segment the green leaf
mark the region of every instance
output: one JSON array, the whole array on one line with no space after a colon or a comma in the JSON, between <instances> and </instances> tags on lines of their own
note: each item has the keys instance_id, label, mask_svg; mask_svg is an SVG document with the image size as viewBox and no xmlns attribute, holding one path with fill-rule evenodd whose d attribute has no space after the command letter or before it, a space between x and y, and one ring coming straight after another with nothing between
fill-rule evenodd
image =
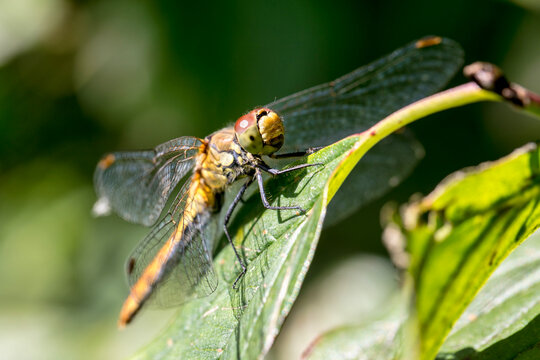
<instances>
[{"instance_id":1,"label":"green leaf","mask_svg":"<svg viewBox=\"0 0 540 360\"><path fill-rule=\"evenodd\" d=\"M304 353L302 359L317 360L334 359L332 360L347 359L368 359L389 360L397 358L400 347L400 340L399 331L401 323L398 319L391 321L381 321L363 325L343 327L329 332L318 338Z\"/></svg>"},{"instance_id":2,"label":"green leaf","mask_svg":"<svg viewBox=\"0 0 540 360\"><path fill-rule=\"evenodd\" d=\"M540 232L537 232L507 258L493 274L454 326L451 333L443 345L437 359L457 360L462 359L511 359L540 358L540 349L538 345L540 337Z\"/></svg>"},{"instance_id":3,"label":"green leaf","mask_svg":"<svg viewBox=\"0 0 540 360\"><path fill-rule=\"evenodd\" d=\"M326 359L340 360L351 359L368 359L389 360L399 358L404 339L402 326L407 317L407 302L401 292L379 310L385 315L372 321L359 324L351 324L331 330L317 337L304 352L302 358L311 360ZM351 319L352 323L360 319Z\"/></svg>"},{"instance_id":4,"label":"green leaf","mask_svg":"<svg viewBox=\"0 0 540 360\"><path fill-rule=\"evenodd\" d=\"M311 262L321 229L328 200L328 187L333 181L335 171L349 172L355 164L345 156L359 138L351 137L311 155L307 161L325 165L311 167L299 172L289 173L269 180L266 186L267 194L277 194L271 202L275 205L299 205L307 210L306 215L293 211L264 211L258 193L251 196L238 213L231 227L241 253L249 264L247 272L240 282L239 289L233 290L232 285L240 270L230 246L225 247L215 259L215 267L220 281L217 290L210 296L192 301L181 308L171 325L150 345L142 350L135 358L144 359L190 358L203 359L234 359L241 358L252 359L264 356L268 351L297 295L306 272Z\"/></svg>"},{"instance_id":5,"label":"green leaf","mask_svg":"<svg viewBox=\"0 0 540 360\"><path fill-rule=\"evenodd\" d=\"M537 346L540 338L540 233L538 231L504 260L456 323L437 357L438 360L521 359L540 359L540 348ZM305 352L303 358L311 360L322 359L399 359L403 338L399 332L404 311L389 311L388 315L382 320L365 324L338 328L319 336ZM401 308L404 303L401 298Z\"/></svg>"},{"instance_id":6,"label":"green leaf","mask_svg":"<svg viewBox=\"0 0 540 360\"><path fill-rule=\"evenodd\" d=\"M414 307L419 335L419 359L433 359L455 322L490 275L506 256L538 227L540 222L540 188L539 184L540 166L540 156L537 144L530 144L497 161L481 165L477 168L461 171L448 177L429 196L410 204L402 210L400 216L394 215L396 223L389 225L387 234L396 233L395 224L400 226L401 236L405 237L407 250L409 254L409 272L414 282Z\"/></svg>"}]
</instances>

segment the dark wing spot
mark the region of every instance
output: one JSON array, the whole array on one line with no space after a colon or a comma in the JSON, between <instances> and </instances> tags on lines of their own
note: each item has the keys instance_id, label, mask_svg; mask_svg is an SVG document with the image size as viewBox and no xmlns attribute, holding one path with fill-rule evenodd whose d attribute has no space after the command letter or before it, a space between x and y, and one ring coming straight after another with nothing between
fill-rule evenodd
<instances>
[{"instance_id":1,"label":"dark wing spot","mask_svg":"<svg viewBox=\"0 0 540 360\"><path fill-rule=\"evenodd\" d=\"M136 262L134 258L130 258L127 265L127 271L128 275L131 275L133 272L135 266L135 262Z\"/></svg>"}]
</instances>

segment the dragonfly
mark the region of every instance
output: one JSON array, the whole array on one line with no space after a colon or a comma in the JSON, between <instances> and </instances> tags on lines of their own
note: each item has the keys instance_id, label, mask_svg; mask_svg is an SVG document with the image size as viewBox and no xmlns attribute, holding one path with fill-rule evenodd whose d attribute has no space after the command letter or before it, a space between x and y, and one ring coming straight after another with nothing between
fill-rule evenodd
<instances>
[{"instance_id":1,"label":"dragonfly","mask_svg":"<svg viewBox=\"0 0 540 360\"><path fill-rule=\"evenodd\" d=\"M125 327L147 302L163 306L176 306L194 297L210 295L217 287L217 278L212 267L213 235L210 230L212 219L221 213L226 192L235 183L241 184L240 189L224 213L222 230L233 249L241 269L233 285L235 289L249 265L243 260L231 238L228 226L234 212L252 183L256 182L264 208L274 211L293 211L299 215L305 211L299 206L273 206L264 190L264 173L276 176L319 164L302 164L280 170L269 166L265 160L305 156L347 135L364 130L393 112L442 88L462 65L462 50L454 41L439 37L428 37L413 42L368 65L359 68L333 81L304 90L257 108L239 117L235 123L204 138L185 136L168 141L151 150L126 152L115 152L104 155L97 165L94 176L94 183L98 199L94 208L99 215L112 210L125 220L153 227L150 232L137 246L127 261L126 270L130 286L130 292L121 309L118 322L119 327ZM416 162L415 156L404 159L403 154L412 152L417 144L413 137L397 138L374 147L372 156L367 156L363 167L352 173L353 183L341 198L334 200L350 210L358 206L359 198L374 196L389 187L376 181L369 182L369 177L382 171L383 176L402 175Z\"/></svg>"}]
</instances>

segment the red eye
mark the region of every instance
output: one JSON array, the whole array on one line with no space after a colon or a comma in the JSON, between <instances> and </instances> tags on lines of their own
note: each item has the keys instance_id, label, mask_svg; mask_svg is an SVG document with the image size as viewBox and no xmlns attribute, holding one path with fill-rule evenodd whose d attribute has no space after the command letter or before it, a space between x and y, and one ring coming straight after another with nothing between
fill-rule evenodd
<instances>
[{"instance_id":1,"label":"red eye","mask_svg":"<svg viewBox=\"0 0 540 360\"><path fill-rule=\"evenodd\" d=\"M251 111L247 114L241 117L236 121L234 129L237 134L242 134L244 131L257 123L257 119L256 114L257 110L252 110L254 111Z\"/></svg>"}]
</instances>

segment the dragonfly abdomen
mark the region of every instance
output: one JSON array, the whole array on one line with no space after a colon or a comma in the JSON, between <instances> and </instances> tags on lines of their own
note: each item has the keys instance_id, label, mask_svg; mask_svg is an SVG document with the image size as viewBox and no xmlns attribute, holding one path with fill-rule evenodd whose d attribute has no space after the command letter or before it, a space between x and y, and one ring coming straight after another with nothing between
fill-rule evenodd
<instances>
[{"instance_id":1,"label":"dragonfly abdomen","mask_svg":"<svg viewBox=\"0 0 540 360\"><path fill-rule=\"evenodd\" d=\"M201 177L200 172L195 172L188 190L185 194L185 207L180 219L172 219L170 224L174 229L166 242L160 249L131 288L129 296L124 303L119 316L119 326L124 327L135 315L151 295L155 288L171 271L181 259L184 250L198 233L199 229L203 228L209 220L211 213L221 206L221 193L209 187Z\"/></svg>"}]
</instances>

